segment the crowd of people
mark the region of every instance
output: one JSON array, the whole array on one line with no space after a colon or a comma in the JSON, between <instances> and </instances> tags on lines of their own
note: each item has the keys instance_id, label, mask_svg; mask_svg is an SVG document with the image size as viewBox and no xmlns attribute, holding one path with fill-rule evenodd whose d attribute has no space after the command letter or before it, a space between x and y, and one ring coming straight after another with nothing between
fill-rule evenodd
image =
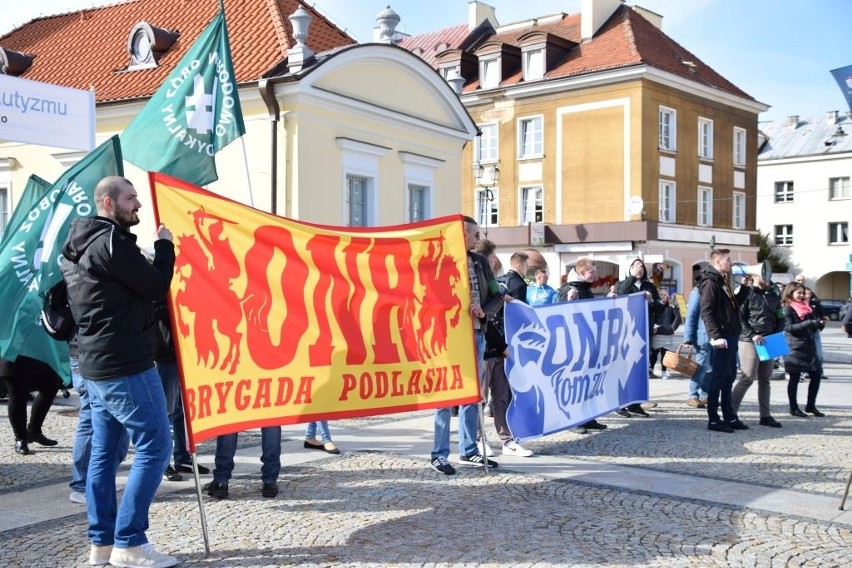
<instances>
[{"instance_id":1,"label":"crowd of people","mask_svg":"<svg viewBox=\"0 0 852 568\"><path fill-rule=\"evenodd\" d=\"M139 202L133 185L123 177L104 177L94 192L98 216L74 220L63 254L62 272L78 331L71 343L72 382L81 403L74 444L69 499L86 506L91 565L166 567L177 565L179 559L159 552L147 540L148 511L162 480L179 481L184 473L210 474L210 469L192 461L187 444L171 325L165 299L174 273L175 253L171 232L161 224L156 233L152 255L145 256L129 229L138 223ZM750 428L738 416L743 398L756 380L760 425L781 428L771 413L769 398L774 361L758 356L768 337L783 332L789 352L782 360L788 377L789 414L795 417L826 416L816 407L823 366L820 332L827 321L814 294L799 277L778 293L777 288L757 274L744 279L736 291L732 287L730 252L717 248L710 253L709 264L696 277L684 317L670 301L669 291L655 287L641 258L632 261L624 279L608 289L609 298L643 292L647 301L649 379L660 357L662 380L672 376L664 361L677 329L684 324L683 343L695 349L698 369L689 382L687 406L707 409L709 431L729 433ZM475 219L464 217L472 326L483 402L458 407L458 464L497 468L493 450L484 438L481 404L487 406L505 456L528 458L534 453L514 438L505 417L513 396L503 364L509 355L504 332L504 305L512 301L536 306L594 298L598 271L592 258L578 258L558 290L548 285L548 268L540 266L528 275L529 255L520 251L511 255L507 272L496 276L500 264L494 243L482 238ZM18 455L31 455L30 444L57 445L41 428L62 381L46 363L20 356L14 363L0 359L0 383L8 393L8 412ZM261 496L276 498L281 464L281 426L261 428ZM210 497L227 499L239 434L235 433L217 437L212 480L202 488ZM430 467L448 476L457 471L450 461L451 408L436 409ZM303 448L339 455L325 420L307 423ZM121 501L116 499L116 474L132 443L136 451ZM651 402L615 409L620 415L648 417ZM798 388L804 374L809 378L804 410L798 405ZM577 427L580 434L608 427L594 418ZM33 391L37 392L27 421L27 406Z\"/></svg>"}]
</instances>

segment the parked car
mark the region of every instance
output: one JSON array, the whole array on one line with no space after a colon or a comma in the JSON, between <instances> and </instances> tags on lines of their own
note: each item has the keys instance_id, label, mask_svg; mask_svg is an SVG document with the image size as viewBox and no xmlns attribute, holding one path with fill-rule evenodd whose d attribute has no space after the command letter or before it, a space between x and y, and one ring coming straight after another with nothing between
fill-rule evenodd
<instances>
[{"instance_id":1,"label":"parked car","mask_svg":"<svg viewBox=\"0 0 852 568\"><path fill-rule=\"evenodd\" d=\"M820 302L825 315L833 321L838 321L840 318L840 310L846 302L842 300L830 299L821 299Z\"/></svg>"}]
</instances>

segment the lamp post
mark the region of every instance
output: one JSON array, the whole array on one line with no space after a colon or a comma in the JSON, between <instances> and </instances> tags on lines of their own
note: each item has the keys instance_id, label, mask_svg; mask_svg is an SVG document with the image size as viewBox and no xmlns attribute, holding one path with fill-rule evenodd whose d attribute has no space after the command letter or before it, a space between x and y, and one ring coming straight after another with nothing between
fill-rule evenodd
<instances>
[{"instance_id":1,"label":"lamp post","mask_svg":"<svg viewBox=\"0 0 852 568\"><path fill-rule=\"evenodd\" d=\"M478 163L476 173L476 181L477 185L483 188L483 196L486 203L486 208L483 228L486 239L488 235L488 225L491 212L491 203L496 199L490 188L496 186L500 172L498 167L493 164L485 165ZM481 208L481 200L479 204Z\"/></svg>"}]
</instances>

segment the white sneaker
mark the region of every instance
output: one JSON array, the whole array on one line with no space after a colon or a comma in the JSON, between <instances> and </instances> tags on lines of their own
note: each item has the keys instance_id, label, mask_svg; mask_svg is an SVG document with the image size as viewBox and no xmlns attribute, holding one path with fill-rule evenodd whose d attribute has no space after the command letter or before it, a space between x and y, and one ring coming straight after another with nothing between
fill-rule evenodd
<instances>
[{"instance_id":1,"label":"white sneaker","mask_svg":"<svg viewBox=\"0 0 852 568\"><path fill-rule=\"evenodd\" d=\"M483 454L487 457L492 457L496 454L490 445L486 443L485 446L485 454ZM481 451L482 449L482 445L481 441L477 443L477 449Z\"/></svg>"},{"instance_id":2,"label":"white sneaker","mask_svg":"<svg viewBox=\"0 0 852 568\"><path fill-rule=\"evenodd\" d=\"M668 370L663 370L661 376L662 379L665 380L669 379L670 377Z\"/></svg>"},{"instance_id":3,"label":"white sneaker","mask_svg":"<svg viewBox=\"0 0 852 568\"><path fill-rule=\"evenodd\" d=\"M94 566L103 566L109 564L111 555L113 549L112 545L99 546L92 544L90 548L90 554L89 563Z\"/></svg>"},{"instance_id":4,"label":"white sneaker","mask_svg":"<svg viewBox=\"0 0 852 568\"><path fill-rule=\"evenodd\" d=\"M527 457L532 456L534 452L530 450L525 448L519 444L511 440L504 445L502 451L503 455L508 455L520 457Z\"/></svg>"},{"instance_id":5,"label":"white sneaker","mask_svg":"<svg viewBox=\"0 0 852 568\"><path fill-rule=\"evenodd\" d=\"M157 552L150 543L147 543L136 547L126 548L113 548L112 553L108 562L114 566L125 568L169 568L178 564L178 558Z\"/></svg>"},{"instance_id":6,"label":"white sneaker","mask_svg":"<svg viewBox=\"0 0 852 568\"><path fill-rule=\"evenodd\" d=\"M86 494L85 493L72 490L69 497L70 501L76 503L85 505L87 502Z\"/></svg>"}]
</instances>

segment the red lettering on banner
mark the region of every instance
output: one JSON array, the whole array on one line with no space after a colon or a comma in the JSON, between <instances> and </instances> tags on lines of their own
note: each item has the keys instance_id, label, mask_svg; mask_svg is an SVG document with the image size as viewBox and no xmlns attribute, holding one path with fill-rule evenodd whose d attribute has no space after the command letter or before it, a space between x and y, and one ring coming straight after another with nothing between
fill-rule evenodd
<instances>
[{"instance_id":1,"label":"red lettering on banner","mask_svg":"<svg viewBox=\"0 0 852 568\"><path fill-rule=\"evenodd\" d=\"M409 379L407 393L405 394L412 395L416 395L420 394L420 379L422 375L422 371L418 370L415 370Z\"/></svg>"},{"instance_id":2,"label":"red lettering on banner","mask_svg":"<svg viewBox=\"0 0 852 568\"><path fill-rule=\"evenodd\" d=\"M217 410L217 414L222 414L226 412L226 408L225 401L227 398L230 391L233 386L233 381L230 381L222 383L215 383L215 389L219 403Z\"/></svg>"},{"instance_id":3,"label":"red lettering on banner","mask_svg":"<svg viewBox=\"0 0 852 568\"><path fill-rule=\"evenodd\" d=\"M244 391L250 391L252 385L251 380L245 379L238 382L235 393L235 406L237 411L243 411L247 409L251 401L251 395L247 393L244 394Z\"/></svg>"},{"instance_id":4,"label":"red lettering on banner","mask_svg":"<svg viewBox=\"0 0 852 568\"><path fill-rule=\"evenodd\" d=\"M398 334L405 356L405 360L410 362L419 361L417 346L417 338L413 323L415 311L414 300L415 275L410 266L412 253L410 242L404 239L382 239L370 251L369 260L371 275L376 291L377 298L372 319L373 331L377 343L373 344L375 363L380 364L398 363L401 359L394 337ZM393 269L387 266L388 259L392 261ZM394 286L392 280L397 281Z\"/></svg>"},{"instance_id":5,"label":"red lettering on banner","mask_svg":"<svg viewBox=\"0 0 852 568\"><path fill-rule=\"evenodd\" d=\"M271 406L270 393L272 378L262 378L258 380L258 392L255 398L252 408L265 408Z\"/></svg>"},{"instance_id":6,"label":"red lettering on banner","mask_svg":"<svg viewBox=\"0 0 852 568\"><path fill-rule=\"evenodd\" d=\"M452 390L462 389L464 383L461 371L460 365L452 365L453 377L453 382L449 389Z\"/></svg>"},{"instance_id":7,"label":"red lettering on banner","mask_svg":"<svg viewBox=\"0 0 852 568\"><path fill-rule=\"evenodd\" d=\"M247 320L247 345L254 363L264 369L280 368L292 363L303 335L308 327L307 308L304 296L304 285L308 278L308 267L295 248L291 233L283 227L265 226L254 231L255 243L246 254L245 269L248 278L244 303L244 308ZM285 258L285 265L278 282L284 294L284 306L275 309L283 309L285 316L281 324L279 343L273 345L267 324L272 306L272 294L266 276L268 267L277 251Z\"/></svg>"},{"instance_id":8,"label":"red lettering on banner","mask_svg":"<svg viewBox=\"0 0 852 568\"><path fill-rule=\"evenodd\" d=\"M301 377L298 391L294 400L294 404L308 404L312 402L311 394L312 392L312 383L315 378L311 376L309 377Z\"/></svg>"},{"instance_id":9,"label":"red lettering on banner","mask_svg":"<svg viewBox=\"0 0 852 568\"><path fill-rule=\"evenodd\" d=\"M348 396L351 391L355 389L357 385L357 381L356 377L352 374L347 373L342 376L343 382L343 387L340 395L338 399L340 401L348 400Z\"/></svg>"},{"instance_id":10,"label":"red lettering on banner","mask_svg":"<svg viewBox=\"0 0 852 568\"><path fill-rule=\"evenodd\" d=\"M447 367L442 367L436 370L438 376L436 381L434 391L446 391L448 387L447 382Z\"/></svg>"},{"instance_id":11,"label":"red lettering on banner","mask_svg":"<svg viewBox=\"0 0 852 568\"><path fill-rule=\"evenodd\" d=\"M340 271L336 249L341 239L334 235L315 235L309 242L307 247L315 264L320 279L313 293L313 303L317 316L319 335L316 341L309 349L309 360L312 367L331 365L332 343L331 322L336 319L338 326L344 337L346 344L346 363L350 365L364 364L367 354L359 316L366 293L358 272L357 257L369 248L372 239L364 238L353 238L342 252L348 278ZM330 315L327 310L329 299L332 310Z\"/></svg>"},{"instance_id":12,"label":"red lettering on banner","mask_svg":"<svg viewBox=\"0 0 852 568\"><path fill-rule=\"evenodd\" d=\"M210 415L211 411L210 401L212 397L212 389L207 385L201 385L198 390L199 401L198 406L198 418Z\"/></svg>"}]
</instances>

